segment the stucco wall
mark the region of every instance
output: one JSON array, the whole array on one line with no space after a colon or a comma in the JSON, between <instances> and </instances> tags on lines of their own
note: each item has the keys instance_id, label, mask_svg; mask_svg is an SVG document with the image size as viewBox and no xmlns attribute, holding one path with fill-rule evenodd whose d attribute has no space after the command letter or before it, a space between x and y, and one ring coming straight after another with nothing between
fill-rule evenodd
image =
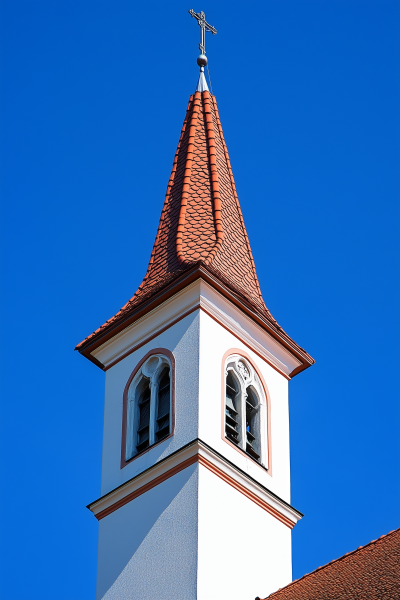
<instances>
[{"instance_id":1,"label":"stucco wall","mask_svg":"<svg viewBox=\"0 0 400 600\"><path fill-rule=\"evenodd\" d=\"M198 465L192 465L109 515L100 521L97 586L97 599L112 600L196 600L197 566L198 480Z\"/></svg>"},{"instance_id":2,"label":"stucco wall","mask_svg":"<svg viewBox=\"0 0 400 600\"><path fill-rule=\"evenodd\" d=\"M102 470L101 495L105 494L133 477L194 439L198 437L199 342L199 310L189 315L119 362L106 372ZM171 437L120 469L123 395L128 378L137 364L150 350L159 347L166 348L173 353L176 361L175 384L175 435Z\"/></svg>"},{"instance_id":3,"label":"stucco wall","mask_svg":"<svg viewBox=\"0 0 400 600\"><path fill-rule=\"evenodd\" d=\"M291 582L291 532L289 528L205 468L200 465L199 470L198 579L198 600L206 600L221 598L232 600L252 600L257 596L262 598Z\"/></svg>"}]
</instances>

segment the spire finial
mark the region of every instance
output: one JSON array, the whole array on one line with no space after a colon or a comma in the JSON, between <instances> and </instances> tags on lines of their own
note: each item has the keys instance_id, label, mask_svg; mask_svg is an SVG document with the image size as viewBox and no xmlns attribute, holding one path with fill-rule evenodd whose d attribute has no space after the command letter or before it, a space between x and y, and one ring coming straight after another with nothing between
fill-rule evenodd
<instances>
[{"instance_id":1,"label":"spire finial","mask_svg":"<svg viewBox=\"0 0 400 600\"><path fill-rule=\"evenodd\" d=\"M202 10L199 14L195 12L190 8L189 13L192 17L196 19L200 27L201 33L199 48L201 53L197 59L197 63L200 67L200 71L204 73L204 67L207 63L207 60L205 46L205 32L208 31L215 35L218 31L212 26L206 22L205 18L205 14Z\"/></svg>"}]
</instances>

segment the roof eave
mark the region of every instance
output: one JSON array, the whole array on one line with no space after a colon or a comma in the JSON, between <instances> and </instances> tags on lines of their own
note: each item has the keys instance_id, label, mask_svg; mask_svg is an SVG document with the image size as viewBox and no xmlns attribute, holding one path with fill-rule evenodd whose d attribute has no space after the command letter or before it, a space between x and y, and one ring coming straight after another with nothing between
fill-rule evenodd
<instances>
[{"instance_id":1,"label":"roof eave","mask_svg":"<svg viewBox=\"0 0 400 600\"><path fill-rule=\"evenodd\" d=\"M315 361L308 353L301 348L286 334L284 335L278 330L264 317L258 311L251 303L247 302L224 284L202 264L198 264L181 275L171 283L157 292L153 295L136 306L119 320L109 325L75 348L84 356L100 368L104 370L104 365L93 356L92 352L97 348L155 308L196 280L200 278L205 281L242 310L281 344L302 363L289 374L291 378L311 366Z\"/></svg>"}]
</instances>

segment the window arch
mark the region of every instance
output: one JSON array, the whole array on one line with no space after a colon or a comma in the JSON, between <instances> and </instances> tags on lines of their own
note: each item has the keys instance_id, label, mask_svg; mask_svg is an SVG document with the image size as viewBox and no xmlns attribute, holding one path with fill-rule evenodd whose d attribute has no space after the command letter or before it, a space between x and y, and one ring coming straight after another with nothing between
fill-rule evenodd
<instances>
[{"instance_id":1,"label":"window arch","mask_svg":"<svg viewBox=\"0 0 400 600\"><path fill-rule=\"evenodd\" d=\"M268 432L269 427L267 406L268 400L264 387L257 372L248 359L236 354L229 356L225 362L224 372L225 378L224 421L224 436L227 440L259 463L268 468L269 460L269 454L268 447L270 442Z\"/></svg>"},{"instance_id":2,"label":"window arch","mask_svg":"<svg viewBox=\"0 0 400 600\"><path fill-rule=\"evenodd\" d=\"M121 461L122 468L126 463L151 447L172 435L173 421L172 401L173 397L173 355L168 351L164 350L169 356L153 351L147 354L137 366L130 377L125 389L124 396Z\"/></svg>"}]
</instances>

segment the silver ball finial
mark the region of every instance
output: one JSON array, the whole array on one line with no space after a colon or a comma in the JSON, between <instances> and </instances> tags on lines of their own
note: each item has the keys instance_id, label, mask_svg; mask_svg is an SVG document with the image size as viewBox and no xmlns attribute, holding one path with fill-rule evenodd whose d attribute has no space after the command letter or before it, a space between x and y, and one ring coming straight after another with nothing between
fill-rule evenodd
<instances>
[{"instance_id":1,"label":"silver ball finial","mask_svg":"<svg viewBox=\"0 0 400 600\"><path fill-rule=\"evenodd\" d=\"M208 60L205 54L204 55L203 53L199 55L197 59L197 64L201 67L203 67L207 65Z\"/></svg>"}]
</instances>

